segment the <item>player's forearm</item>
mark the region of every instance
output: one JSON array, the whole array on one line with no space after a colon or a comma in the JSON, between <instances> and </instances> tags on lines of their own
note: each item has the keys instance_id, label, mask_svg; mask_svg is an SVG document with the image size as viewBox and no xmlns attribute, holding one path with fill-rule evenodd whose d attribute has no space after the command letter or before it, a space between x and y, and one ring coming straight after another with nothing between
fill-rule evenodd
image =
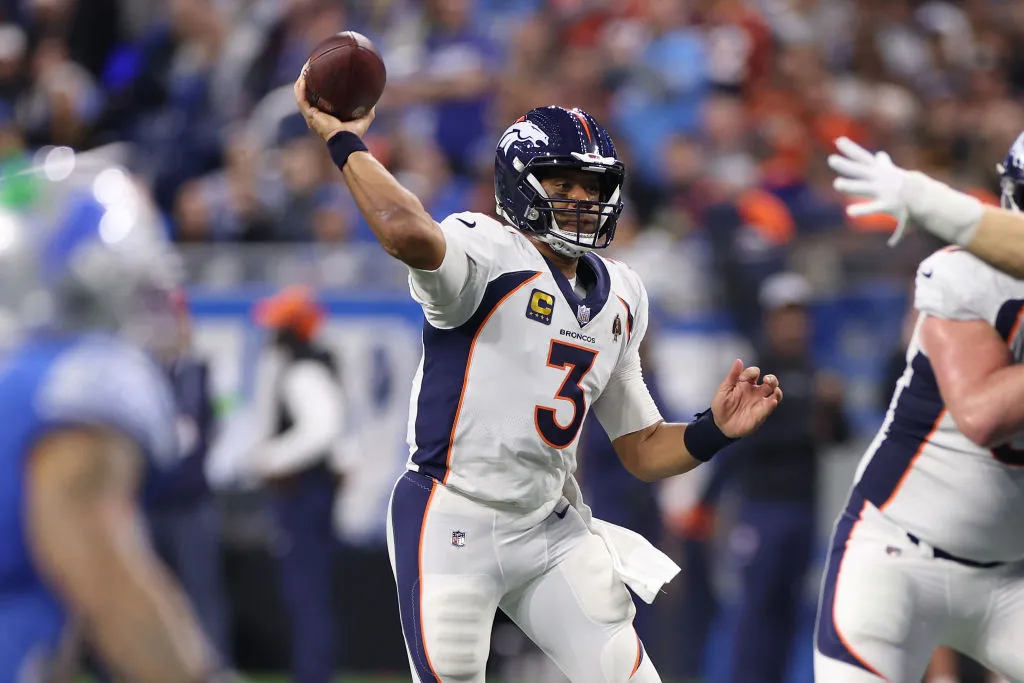
<instances>
[{"instance_id":1,"label":"player's forearm","mask_svg":"<svg viewBox=\"0 0 1024 683\"><path fill-rule=\"evenodd\" d=\"M96 515L82 514L77 524L62 523L67 532L55 532L56 525L49 525L51 538L47 547L61 549L52 554L57 584L82 620L86 637L94 644L106 662L128 679L142 683L202 682L215 671L215 662L185 599L139 536L144 532L126 520L128 510L108 509ZM121 527L115 534L93 527L112 524Z\"/></svg>"},{"instance_id":2,"label":"player's forearm","mask_svg":"<svg viewBox=\"0 0 1024 683\"><path fill-rule=\"evenodd\" d=\"M200 683L209 679L216 673L217 665L211 651L205 643L198 625L184 597L176 586L163 573L162 567L153 566L150 571L154 575L143 581L115 572L108 578L112 587L102 608L93 610L85 625L92 639L107 661L130 680L146 683L186 681ZM125 582L115 582L115 578L124 578Z\"/></svg>"},{"instance_id":3,"label":"player's forearm","mask_svg":"<svg viewBox=\"0 0 1024 683\"><path fill-rule=\"evenodd\" d=\"M701 461L693 457L686 448L684 441L685 424L662 422L640 433L626 435L616 440L615 446L626 469L634 476L643 481L653 482L688 472L700 465Z\"/></svg>"},{"instance_id":4,"label":"player's forearm","mask_svg":"<svg viewBox=\"0 0 1024 683\"><path fill-rule=\"evenodd\" d=\"M985 207L981 220L966 245L967 250L1000 270L1018 278L1024 278L1024 216L1006 210L993 207Z\"/></svg>"},{"instance_id":5,"label":"player's forearm","mask_svg":"<svg viewBox=\"0 0 1024 683\"><path fill-rule=\"evenodd\" d=\"M342 170L344 178L361 212L380 243L388 253L411 267L426 270L436 269L443 259L445 244L443 234L415 195L402 186L373 156L365 152L356 152L349 157Z\"/></svg>"},{"instance_id":6,"label":"player's forearm","mask_svg":"<svg viewBox=\"0 0 1024 683\"><path fill-rule=\"evenodd\" d=\"M1015 364L997 370L975 391L949 406L955 422L968 439L984 447L993 447L1005 443L1024 430L1024 365Z\"/></svg>"},{"instance_id":7,"label":"player's forearm","mask_svg":"<svg viewBox=\"0 0 1024 683\"><path fill-rule=\"evenodd\" d=\"M1003 209L984 205L976 198L952 188L920 172L905 173L902 193L906 201L906 206L913 220L935 235L949 243L964 246L973 254L997 268L1016 277L1024 277L1024 216Z\"/></svg>"},{"instance_id":8,"label":"player's forearm","mask_svg":"<svg viewBox=\"0 0 1024 683\"><path fill-rule=\"evenodd\" d=\"M50 434L39 443L28 460L27 529L35 561L81 623L86 636L97 646L105 661L130 680L142 683L188 683L206 680L216 665L199 627L181 593L160 564L146 541L135 499L142 463L132 443L110 431L77 429Z\"/></svg>"}]
</instances>

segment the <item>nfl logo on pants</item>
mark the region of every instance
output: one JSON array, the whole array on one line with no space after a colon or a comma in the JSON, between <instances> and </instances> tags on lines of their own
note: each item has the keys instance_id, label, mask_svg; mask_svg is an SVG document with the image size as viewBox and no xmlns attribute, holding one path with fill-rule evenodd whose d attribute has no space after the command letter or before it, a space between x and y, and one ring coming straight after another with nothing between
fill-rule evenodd
<instances>
[{"instance_id":1,"label":"nfl logo on pants","mask_svg":"<svg viewBox=\"0 0 1024 683\"><path fill-rule=\"evenodd\" d=\"M452 546L462 548L465 544L465 537L466 535L464 531L454 530L452 533L452 538L451 540Z\"/></svg>"}]
</instances>

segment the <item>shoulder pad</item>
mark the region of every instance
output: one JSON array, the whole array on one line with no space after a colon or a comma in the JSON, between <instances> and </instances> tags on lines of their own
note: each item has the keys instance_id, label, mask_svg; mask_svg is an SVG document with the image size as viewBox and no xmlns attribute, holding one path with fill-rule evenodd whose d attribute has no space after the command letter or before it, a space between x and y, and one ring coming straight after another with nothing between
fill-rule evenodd
<instances>
[{"instance_id":1,"label":"shoulder pad","mask_svg":"<svg viewBox=\"0 0 1024 683\"><path fill-rule=\"evenodd\" d=\"M989 319L992 305L997 303L998 294L994 284L992 268L969 253L957 247L949 247L931 255L919 265L915 282L915 309L936 317L959 320Z\"/></svg>"},{"instance_id":2,"label":"shoulder pad","mask_svg":"<svg viewBox=\"0 0 1024 683\"><path fill-rule=\"evenodd\" d=\"M174 401L167 380L152 360L139 350L119 341L104 339L87 339L70 347L54 360L35 398L35 410L44 423L102 425L121 431L131 438L160 466L172 463L177 453Z\"/></svg>"}]
</instances>

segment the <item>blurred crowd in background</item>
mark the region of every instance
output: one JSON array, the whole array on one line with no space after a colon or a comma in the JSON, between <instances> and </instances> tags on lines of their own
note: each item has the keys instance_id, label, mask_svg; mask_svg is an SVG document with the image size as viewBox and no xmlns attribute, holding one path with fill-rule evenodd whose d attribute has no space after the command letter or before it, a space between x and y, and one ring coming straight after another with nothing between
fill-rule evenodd
<instances>
[{"instance_id":1,"label":"blurred crowd in background","mask_svg":"<svg viewBox=\"0 0 1024 683\"><path fill-rule=\"evenodd\" d=\"M894 255L879 248L885 219L863 219L851 234L823 161L835 137L844 134L868 146L887 148L901 165L918 168L992 199L995 164L1024 123L1018 96L1024 85L1024 59L1014 47L1024 34L1024 6L1011 0L131 0L1 0L0 5L0 156L5 166L20 164L19 155L38 146L121 144L132 167L148 180L174 234L182 241L359 243L373 238L324 153L294 114L289 88L313 45L340 29L357 29L372 38L386 59L390 81L369 138L373 150L439 219L453 210L493 211L492 170L494 140L509 123L533 106L555 103L583 107L610 128L629 169L628 211L615 246L677 255L696 274L686 284L652 283L682 308L723 300L740 308L751 305L749 285L798 255L819 291L834 291L864 276L905 274L909 248Z\"/></svg>"},{"instance_id":2,"label":"blurred crowd in background","mask_svg":"<svg viewBox=\"0 0 1024 683\"><path fill-rule=\"evenodd\" d=\"M388 65L388 85L366 140L372 151L438 220L461 209L493 214L493 149L499 133L534 106L554 104L584 108L609 128L628 169L626 207L611 251L640 271L660 311L669 316L711 311L806 388L786 394L794 406L771 438L754 448L776 450L766 468L742 469L743 454L726 459L682 514L659 514L654 488L622 482L600 433L587 440L592 459L590 493L604 515L661 539L667 527L685 561L686 607L668 603L689 621L650 639L678 658L664 670L694 677L705 673L705 644L721 581L707 565L707 544L715 534L715 500L727 474L733 475L743 499L729 544L749 597L760 591L766 602L736 617L749 631L726 659L746 660L763 678L731 678L739 683L780 682L788 664L777 642L762 646L766 615L786 615L780 638L793 638L804 575L816 554L814 514L817 451L851 437L842 413L844 379L817 371L804 309L816 300L884 286L900 294L898 320L916 263L937 245L917 234L895 251L884 246L893 224L886 218L848 219L824 161L839 135L888 151L901 166L916 168L997 204L995 165L1024 126L1024 2L1004 0L0 0L0 174L16 172L51 144L83 149L104 146L144 180L189 259L191 285L217 288L293 281L296 270L278 267L287 255L314 248L300 279L322 291L373 281L373 288L405 286L402 268L384 271L385 259L363 260L375 241L320 142L309 133L293 102L292 84L314 45L339 30L354 29L372 38ZM875 396L861 398L877 417L902 366L899 322L872 343L896 344ZM499 627L495 651L527 661ZM390 577L375 557L366 572L388 591ZM753 562L758 550L769 547L789 564ZM233 594L255 583L228 566ZM236 621L259 610L235 602ZM401 640L386 645L401 663Z\"/></svg>"}]
</instances>

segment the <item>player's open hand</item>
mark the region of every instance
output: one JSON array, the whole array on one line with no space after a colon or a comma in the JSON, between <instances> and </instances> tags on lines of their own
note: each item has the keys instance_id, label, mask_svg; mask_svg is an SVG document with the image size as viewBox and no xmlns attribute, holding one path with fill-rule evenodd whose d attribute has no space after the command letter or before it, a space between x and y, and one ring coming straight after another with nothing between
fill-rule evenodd
<instances>
[{"instance_id":1,"label":"player's open hand","mask_svg":"<svg viewBox=\"0 0 1024 683\"><path fill-rule=\"evenodd\" d=\"M768 374L759 382L761 371L757 366L745 367L741 360L735 360L726 378L720 385L711 403L712 415L718 428L729 438L738 438L748 435L759 427L775 409L783 397L778 378L772 374Z\"/></svg>"},{"instance_id":2,"label":"player's open hand","mask_svg":"<svg viewBox=\"0 0 1024 683\"><path fill-rule=\"evenodd\" d=\"M306 74L307 62L295 83L293 88L297 104L310 129L317 133L326 142L337 133L343 131L351 132L361 137L365 134L375 116L375 108L371 108L365 116L351 121L343 121L311 105L306 98Z\"/></svg>"},{"instance_id":3,"label":"player's open hand","mask_svg":"<svg viewBox=\"0 0 1024 683\"><path fill-rule=\"evenodd\" d=\"M828 166L839 175L832 184L836 190L848 195L865 198L869 201L852 204L845 211L853 218L882 213L895 217L899 224L890 241L892 246L903 237L909 211L904 196L904 190L909 172L893 163L887 152L878 152L873 154L848 138L840 137L834 141L840 153L828 156Z\"/></svg>"},{"instance_id":4,"label":"player's open hand","mask_svg":"<svg viewBox=\"0 0 1024 683\"><path fill-rule=\"evenodd\" d=\"M918 171L908 171L894 164L886 152L871 153L847 138L841 137L834 141L840 153L828 156L828 164L838 175L833 184L835 189L846 194L869 199L847 207L847 214L856 217L882 213L895 217L899 223L889 241L889 245L894 246L900 241L911 219L918 225L947 242L965 244L981 219L984 209L980 201Z\"/></svg>"}]
</instances>

